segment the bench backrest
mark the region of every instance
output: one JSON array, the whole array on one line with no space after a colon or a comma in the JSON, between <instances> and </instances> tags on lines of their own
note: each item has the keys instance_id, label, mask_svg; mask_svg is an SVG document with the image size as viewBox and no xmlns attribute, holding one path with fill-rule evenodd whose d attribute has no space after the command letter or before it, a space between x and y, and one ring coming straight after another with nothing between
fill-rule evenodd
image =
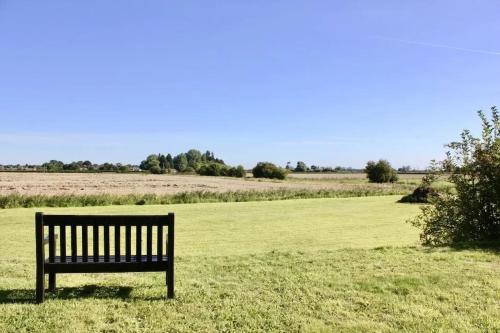
<instances>
[{"instance_id":1,"label":"bench backrest","mask_svg":"<svg viewBox=\"0 0 500 333\"><path fill-rule=\"evenodd\" d=\"M89 262L107 262L111 263L126 262L159 262L166 261L168 256L173 256L174 246L174 214L161 215L48 215L36 213L36 229L37 239L43 239L45 234L48 234L48 241L49 249L48 258L49 262L55 262L56 257L59 263ZM56 255L56 232L59 239L59 251ZM37 247L38 255L44 256L43 245L42 248ZM69 236L66 232L69 227ZM145 238L145 250L143 239Z\"/></svg>"}]
</instances>

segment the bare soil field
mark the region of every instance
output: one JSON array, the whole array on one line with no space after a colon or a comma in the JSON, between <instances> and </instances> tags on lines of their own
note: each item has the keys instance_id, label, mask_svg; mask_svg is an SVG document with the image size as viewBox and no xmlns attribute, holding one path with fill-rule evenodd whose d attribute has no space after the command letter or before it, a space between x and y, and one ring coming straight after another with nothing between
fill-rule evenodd
<instances>
[{"instance_id":1,"label":"bare soil field","mask_svg":"<svg viewBox=\"0 0 500 333\"><path fill-rule=\"evenodd\" d=\"M363 174L337 175L339 174L323 175L310 174L304 175L290 175L290 179L283 181L246 178L213 177L193 175L169 175L94 173L44 173L0 172L0 195L18 194L29 195L51 195L74 194L86 195L95 194L174 194L182 192L205 191L216 192L239 191L260 191L282 189L305 189L316 190L323 189L336 190L334 189L345 190L365 188L392 189L390 188L409 190L413 187L413 182L409 183L404 182L399 184L369 184Z\"/></svg>"}]
</instances>

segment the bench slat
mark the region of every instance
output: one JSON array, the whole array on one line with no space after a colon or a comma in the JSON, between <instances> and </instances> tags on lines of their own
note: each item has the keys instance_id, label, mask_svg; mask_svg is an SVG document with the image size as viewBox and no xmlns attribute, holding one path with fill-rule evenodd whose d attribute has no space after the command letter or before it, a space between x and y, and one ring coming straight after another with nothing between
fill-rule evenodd
<instances>
[{"instance_id":1,"label":"bench slat","mask_svg":"<svg viewBox=\"0 0 500 333\"><path fill-rule=\"evenodd\" d=\"M99 257L99 227L97 226L93 226L93 261L96 262L98 261Z\"/></svg>"},{"instance_id":2,"label":"bench slat","mask_svg":"<svg viewBox=\"0 0 500 333\"><path fill-rule=\"evenodd\" d=\"M138 225L136 227L136 257L135 257L137 262L141 262L142 260L142 232L141 227L142 226Z\"/></svg>"},{"instance_id":3,"label":"bench slat","mask_svg":"<svg viewBox=\"0 0 500 333\"><path fill-rule=\"evenodd\" d=\"M75 264L85 263L83 260L83 256L79 255L77 257L75 262L68 261L64 262L61 262L61 258L59 256L55 256L54 263L64 263L68 265ZM106 263L104 255L99 255L98 260L95 264L107 264L112 265L116 263L113 261L107 262ZM158 256L156 255L152 255L152 259L151 263L157 263L158 261ZM120 261L116 264L126 263L125 260L125 256L121 255ZM146 264L147 260L147 255L142 255L141 262ZM136 257L135 255L131 255L132 262L136 262ZM48 265L53 264L47 260L44 263ZM167 261L165 254L163 257L163 261ZM94 261L89 263L94 264Z\"/></svg>"},{"instance_id":4,"label":"bench slat","mask_svg":"<svg viewBox=\"0 0 500 333\"><path fill-rule=\"evenodd\" d=\"M152 227L153 226L149 225L147 227L147 261L150 262L152 261Z\"/></svg>"},{"instance_id":5,"label":"bench slat","mask_svg":"<svg viewBox=\"0 0 500 333\"><path fill-rule=\"evenodd\" d=\"M49 240L49 262L54 262L55 254L55 235L54 226L49 226L48 232Z\"/></svg>"},{"instance_id":6,"label":"bench slat","mask_svg":"<svg viewBox=\"0 0 500 333\"><path fill-rule=\"evenodd\" d=\"M66 261L66 227L64 226L60 226L60 253L61 261L64 262Z\"/></svg>"},{"instance_id":7,"label":"bench slat","mask_svg":"<svg viewBox=\"0 0 500 333\"><path fill-rule=\"evenodd\" d=\"M84 262L88 262L88 226L82 226L82 257Z\"/></svg>"},{"instance_id":8,"label":"bench slat","mask_svg":"<svg viewBox=\"0 0 500 333\"><path fill-rule=\"evenodd\" d=\"M159 262L155 260L151 262L146 262L146 256L143 255L140 262L136 260L135 256L132 256L133 262L104 262L102 261L98 263L92 262L79 262L75 263L71 262L66 262L62 263L57 261L54 263L47 263L43 264L45 272L50 273L50 272L59 273L80 273L119 272L136 272L159 271L166 271L168 268L168 261L163 261ZM101 257L101 261L105 258Z\"/></svg>"},{"instance_id":9,"label":"bench slat","mask_svg":"<svg viewBox=\"0 0 500 333\"><path fill-rule=\"evenodd\" d=\"M114 229L115 233L115 247L114 245L115 251L115 262L119 262L121 261L120 248L120 227L119 225L115 225Z\"/></svg>"},{"instance_id":10,"label":"bench slat","mask_svg":"<svg viewBox=\"0 0 500 333\"><path fill-rule=\"evenodd\" d=\"M72 262L76 262L77 252L77 230L75 225L72 225L71 228L71 258Z\"/></svg>"},{"instance_id":11,"label":"bench slat","mask_svg":"<svg viewBox=\"0 0 500 333\"><path fill-rule=\"evenodd\" d=\"M125 236L126 240L126 253L125 260L126 262L130 262L131 260L131 226L127 225L126 228L126 232Z\"/></svg>"},{"instance_id":12,"label":"bench slat","mask_svg":"<svg viewBox=\"0 0 500 333\"><path fill-rule=\"evenodd\" d=\"M163 227L162 225L158 225L157 228L157 253L158 261L162 261L163 255Z\"/></svg>"},{"instance_id":13,"label":"bench slat","mask_svg":"<svg viewBox=\"0 0 500 333\"><path fill-rule=\"evenodd\" d=\"M109 227L110 226L106 225L104 227L104 257L106 262L109 262L110 256L110 242L109 231Z\"/></svg>"},{"instance_id":14,"label":"bench slat","mask_svg":"<svg viewBox=\"0 0 500 333\"><path fill-rule=\"evenodd\" d=\"M160 224L165 225L169 223L166 216L158 215L143 216L139 215L136 216L132 215L127 216L119 215L44 215L44 224L47 225L93 225L106 226L104 225L112 226L117 224L124 226L128 225L132 226L137 225L156 225Z\"/></svg>"}]
</instances>

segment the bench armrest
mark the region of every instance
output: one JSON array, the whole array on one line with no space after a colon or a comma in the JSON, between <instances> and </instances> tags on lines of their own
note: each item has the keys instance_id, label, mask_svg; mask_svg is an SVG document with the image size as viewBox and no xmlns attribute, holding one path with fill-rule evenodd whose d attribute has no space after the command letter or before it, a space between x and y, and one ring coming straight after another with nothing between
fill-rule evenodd
<instances>
[{"instance_id":1,"label":"bench armrest","mask_svg":"<svg viewBox=\"0 0 500 333\"><path fill-rule=\"evenodd\" d=\"M43 240L43 245L47 245L49 242L49 236L46 236ZM57 240L58 239L58 235L56 233L54 236L54 240Z\"/></svg>"}]
</instances>

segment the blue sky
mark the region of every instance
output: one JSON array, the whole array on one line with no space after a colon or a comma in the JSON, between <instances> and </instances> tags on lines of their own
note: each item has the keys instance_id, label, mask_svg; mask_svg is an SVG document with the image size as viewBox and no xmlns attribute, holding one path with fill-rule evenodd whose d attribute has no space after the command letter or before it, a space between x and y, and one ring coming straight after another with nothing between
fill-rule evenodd
<instances>
[{"instance_id":1,"label":"blue sky","mask_svg":"<svg viewBox=\"0 0 500 333\"><path fill-rule=\"evenodd\" d=\"M249 167L264 159L283 165L288 161L304 160L307 164L361 166L369 159L387 158L397 167L403 164L424 168L430 159L442 157L444 144L457 138L463 127L479 131L476 110L500 103L500 1L451 1L259 1L26 1L0 0L0 163L38 163L51 159L104 161L138 163L150 152L177 153L193 147L212 150L231 164L241 163Z\"/></svg>"}]
</instances>

